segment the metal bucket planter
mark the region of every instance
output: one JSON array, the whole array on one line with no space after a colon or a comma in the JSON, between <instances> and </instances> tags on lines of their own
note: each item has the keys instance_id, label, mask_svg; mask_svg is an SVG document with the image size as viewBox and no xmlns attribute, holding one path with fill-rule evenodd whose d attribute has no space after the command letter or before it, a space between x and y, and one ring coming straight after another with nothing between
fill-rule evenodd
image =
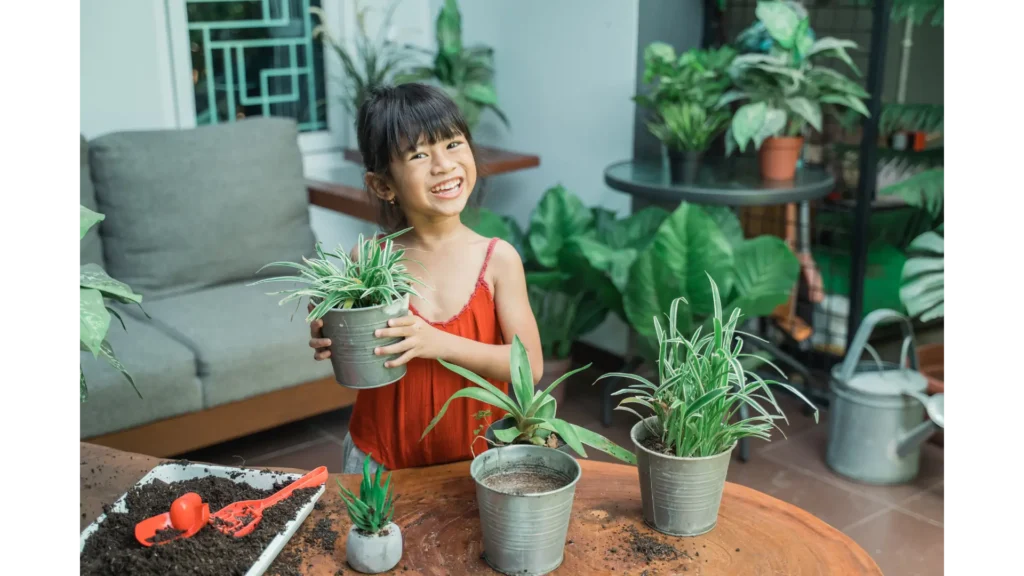
<instances>
[{"instance_id":1,"label":"metal bucket planter","mask_svg":"<svg viewBox=\"0 0 1024 576\"><path fill-rule=\"evenodd\" d=\"M645 423L654 426L658 420L652 417L633 425L631 436L634 443L640 482L643 516L646 523L657 531L674 536L697 536L711 531L716 525L729 464L735 444L726 451L710 457L682 458L653 452L641 444L650 433Z\"/></svg>"},{"instance_id":2,"label":"metal bucket planter","mask_svg":"<svg viewBox=\"0 0 1024 576\"><path fill-rule=\"evenodd\" d=\"M919 372L911 323L904 317L893 310L878 310L868 315L863 321L843 362L832 369L829 439L826 456L827 464L840 475L864 483L885 485L907 483L919 473L920 445L943 426L944 394L926 395L927 379ZM903 352L899 363L859 360L873 328L877 323L888 319L900 319L904 337Z\"/></svg>"},{"instance_id":3,"label":"metal bucket planter","mask_svg":"<svg viewBox=\"0 0 1024 576\"><path fill-rule=\"evenodd\" d=\"M494 430L504 430L514 427L515 423L513 419L504 419L504 418L491 424L485 432L485 438L490 442L497 443L498 441L494 434ZM557 450L570 455L574 454L571 448L563 441Z\"/></svg>"},{"instance_id":4,"label":"metal bucket planter","mask_svg":"<svg viewBox=\"0 0 1024 576\"><path fill-rule=\"evenodd\" d=\"M385 361L396 359L398 355L386 357L374 355L374 349L379 346L386 346L400 341L401 339L379 339L374 336L375 330L387 327L388 320L407 315L409 310L408 298L389 304L357 309L331 309L324 317L322 331L324 337L331 340L331 360L336 379L342 386L358 390L376 388L391 384L405 376L406 366L385 368Z\"/></svg>"},{"instance_id":5,"label":"metal bucket planter","mask_svg":"<svg viewBox=\"0 0 1024 576\"><path fill-rule=\"evenodd\" d=\"M527 576L546 574L556 569L563 562L565 541L571 516L576 484L581 476L581 468L575 459L561 452L544 447L516 445L488 450L473 460L470 471L476 483L477 496L483 539L485 561L494 569L505 574ZM481 481L492 474L520 467L553 471L572 480L566 486L549 492L525 495L512 495L499 492L485 486Z\"/></svg>"}]
</instances>

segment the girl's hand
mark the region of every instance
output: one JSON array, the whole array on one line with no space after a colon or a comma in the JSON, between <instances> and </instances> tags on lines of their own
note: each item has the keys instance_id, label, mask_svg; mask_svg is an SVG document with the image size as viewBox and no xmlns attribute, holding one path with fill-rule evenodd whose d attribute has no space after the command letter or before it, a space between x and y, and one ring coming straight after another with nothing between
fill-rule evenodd
<instances>
[{"instance_id":1,"label":"girl's hand","mask_svg":"<svg viewBox=\"0 0 1024 576\"><path fill-rule=\"evenodd\" d=\"M379 356L402 354L399 358L385 363L385 367L391 368L404 365L414 358L436 359L443 356L447 333L443 332L432 326L417 315L411 313L404 317L393 319L388 322L389 327L375 331L375 338L404 338L404 340L388 346L375 348L374 353Z\"/></svg>"},{"instance_id":2,"label":"girl's hand","mask_svg":"<svg viewBox=\"0 0 1024 576\"><path fill-rule=\"evenodd\" d=\"M320 361L328 358L332 355L329 348L331 344L331 340L327 338L322 338L322 329L323 323L322 319L318 319L310 323L310 328L311 338L308 345L315 350L314 355L314 359ZM308 307L308 311L311 313L314 307L311 302Z\"/></svg>"}]
</instances>

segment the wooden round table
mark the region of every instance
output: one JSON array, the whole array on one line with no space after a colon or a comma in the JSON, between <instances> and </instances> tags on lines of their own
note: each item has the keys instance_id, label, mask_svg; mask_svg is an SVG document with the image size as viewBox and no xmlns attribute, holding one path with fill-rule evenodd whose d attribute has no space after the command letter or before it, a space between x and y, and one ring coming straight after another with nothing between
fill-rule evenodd
<instances>
[{"instance_id":1,"label":"wooden round table","mask_svg":"<svg viewBox=\"0 0 1024 576\"><path fill-rule=\"evenodd\" d=\"M697 538L677 538L660 534L643 525L637 471L629 466L581 460L583 474L577 488L563 564L554 574L582 575L605 574L647 576L732 574L741 575L881 575L881 571L867 553L850 538L805 511L754 490L730 483L726 485L716 529ZM474 483L470 476L468 461L451 465L395 471L392 480L398 494L395 519L403 531L405 546L403 559L393 573L444 575L495 574L481 558L482 544ZM349 489L358 491L359 476L333 475L319 504L278 559L290 558L302 574L319 575L356 574L345 565L345 538L350 525L333 478L338 478ZM111 503L160 460L82 443L81 448L81 524L83 528L101 513L103 504ZM634 527L642 534L675 547L680 556L671 560L648 560L630 550L628 527ZM340 534L331 552L306 539L323 517Z\"/></svg>"}]
</instances>

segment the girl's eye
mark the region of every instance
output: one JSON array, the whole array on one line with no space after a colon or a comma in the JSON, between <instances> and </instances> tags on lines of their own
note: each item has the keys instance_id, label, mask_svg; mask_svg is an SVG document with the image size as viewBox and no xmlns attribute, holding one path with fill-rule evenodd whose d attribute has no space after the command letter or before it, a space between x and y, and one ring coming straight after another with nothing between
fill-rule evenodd
<instances>
[{"instance_id":1,"label":"girl's eye","mask_svg":"<svg viewBox=\"0 0 1024 576\"><path fill-rule=\"evenodd\" d=\"M462 142L458 141L453 141L448 144L447 149L451 149L458 146L462 144Z\"/></svg>"},{"instance_id":2,"label":"girl's eye","mask_svg":"<svg viewBox=\"0 0 1024 576\"><path fill-rule=\"evenodd\" d=\"M425 154L421 152L422 153L417 153L413 155L410 159L411 160L413 160L421 158L425 158L426 156Z\"/></svg>"}]
</instances>

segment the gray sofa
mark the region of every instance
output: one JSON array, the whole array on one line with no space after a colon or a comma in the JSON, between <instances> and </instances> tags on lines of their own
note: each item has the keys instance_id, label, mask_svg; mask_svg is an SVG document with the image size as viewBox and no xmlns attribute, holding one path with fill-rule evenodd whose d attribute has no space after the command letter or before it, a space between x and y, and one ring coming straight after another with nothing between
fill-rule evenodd
<instances>
[{"instance_id":1,"label":"gray sofa","mask_svg":"<svg viewBox=\"0 0 1024 576\"><path fill-rule=\"evenodd\" d=\"M304 179L295 123L287 119L255 118L231 124L176 131L116 132L81 144L81 204L107 216L81 242L81 263L94 262L141 294L148 318L136 307L120 307L125 329L114 319L108 334L109 342L138 385L141 400L122 375L84 351L79 359L89 386L89 399L81 405L81 439L165 457L352 403L354 395L333 382L331 365L312 361L304 309L278 305L278 298L266 295L275 285L250 287L260 267L275 260L296 260L311 253L315 240L309 221L309 198L317 196L335 208L354 192L314 188ZM261 277L282 272L278 269L262 272ZM303 398L287 396L290 389Z\"/></svg>"}]
</instances>

